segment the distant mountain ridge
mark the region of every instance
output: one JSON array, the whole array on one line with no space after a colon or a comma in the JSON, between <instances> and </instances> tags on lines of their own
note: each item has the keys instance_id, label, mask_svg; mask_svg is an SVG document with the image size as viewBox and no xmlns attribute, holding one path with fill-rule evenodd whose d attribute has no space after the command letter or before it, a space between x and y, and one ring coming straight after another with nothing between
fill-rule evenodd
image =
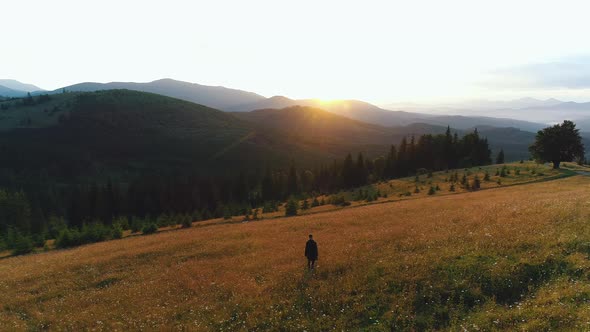
<instances>
[{"instance_id":1,"label":"distant mountain ridge","mask_svg":"<svg viewBox=\"0 0 590 332\"><path fill-rule=\"evenodd\" d=\"M146 83L126 82L94 83L90 82L81 83L54 90L49 93L58 93L63 91L84 92L119 89L125 89L153 93L197 103L228 112L242 112L260 109L279 109L296 105L320 108L330 112L356 120L384 126L403 126L418 122L441 126L449 126L459 129L465 129L484 126L513 127L534 132L552 123L568 119L576 120L584 125L583 130L589 131L590 115L590 107L579 103L565 103L555 99L540 100L533 98L523 98L510 101L472 101L473 107L463 103L464 108L454 108L462 105L434 107L428 107L415 104L399 109L384 109L369 103L357 100L343 100L328 102L317 99L292 99L282 96L267 97L251 92L217 86L210 86L167 79L162 79ZM4 94L0 94L6 97L20 97L26 94L25 90L14 91L4 88ZM518 112L509 107L523 107L527 107ZM27 85L27 89L39 88L32 85ZM568 111L562 114L554 111ZM501 109L491 109L494 107L504 107ZM34 90L33 95L41 92ZM12 80L6 80L13 82L22 83Z\"/></svg>"},{"instance_id":2,"label":"distant mountain ridge","mask_svg":"<svg viewBox=\"0 0 590 332\"><path fill-rule=\"evenodd\" d=\"M449 126L463 130L480 126L509 127L519 128L528 131L535 131L544 127L544 124L506 118L501 118L478 116L442 115L433 115L433 114L386 110L366 102L355 100L342 100L327 102L316 99L306 99L296 100L281 96L275 96L254 103L236 106L229 109L229 111L238 112L244 112L261 109L279 109L294 106L305 106L318 108L343 116L360 121L383 126L405 126L415 123L423 123L440 126Z\"/></svg>"},{"instance_id":3,"label":"distant mountain ridge","mask_svg":"<svg viewBox=\"0 0 590 332\"><path fill-rule=\"evenodd\" d=\"M104 90L123 89L154 93L184 100L208 106L217 109L224 110L232 106L244 103L250 103L265 99L263 96L250 92L217 86L210 86L168 79L162 79L146 83L124 82L96 83L92 82L81 83L64 87L53 91L55 94L61 92L64 88L68 91L77 92L87 92Z\"/></svg>"},{"instance_id":4,"label":"distant mountain ridge","mask_svg":"<svg viewBox=\"0 0 590 332\"><path fill-rule=\"evenodd\" d=\"M22 97L26 95L28 93L27 92L19 90L15 90L2 85L0 85L0 96L3 97L13 98L14 97Z\"/></svg>"},{"instance_id":5,"label":"distant mountain ridge","mask_svg":"<svg viewBox=\"0 0 590 332\"><path fill-rule=\"evenodd\" d=\"M6 88L14 90L23 92L27 92L44 91L43 89L39 87L32 84L23 83L13 79L0 79L0 86L6 87Z\"/></svg>"}]
</instances>

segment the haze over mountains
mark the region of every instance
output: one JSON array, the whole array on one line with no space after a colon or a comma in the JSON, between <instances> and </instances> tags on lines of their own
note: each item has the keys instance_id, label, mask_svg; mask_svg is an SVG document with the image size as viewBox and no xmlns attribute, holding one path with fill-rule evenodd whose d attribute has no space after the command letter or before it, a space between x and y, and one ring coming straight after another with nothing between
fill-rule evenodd
<instances>
[{"instance_id":1,"label":"haze over mountains","mask_svg":"<svg viewBox=\"0 0 590 332\"><path fill-rule=\"evenodd\" d=\"M163 79L145 83L123 82L99 83L86 82L64 87L68 91L77 91L84 92L117 89L124 89L155 93L196 103L222 110L228 109L235 105L246 103L253 103L264 99L263 96L250 92L222 87L216 86L209 86L167 79ZM61 88L54 91L54 93L61 92Z\"/></svg>"},{"instance_id":2,"label":"haze over mountains","mask_svg":"<svg viewBox=\"0 0 590 332\"><path fill-rule=\"evenodd\" d=\"M416 123L421 123L439 126L449 126L462 130L485 126L500 127L512 127L527 131L534 132L551 123L559 122L565 119L575 120L582 131L590 131L590 103L565 102L555 99L542 100L531 98L524 98L508 101L477 100L454 104L445 105L389 104L382 108L366 102L355 100L324 101L317 99L292 99L282 96L275 96L267 98L256 93L216 86L209 86L167 79L163 79L146 83L124 82L98 83L86 82L64 87L68 91L78 91L82 92L117 89L126 89L154 93L185 100L228 112L246 112L262 109L279 109L295 106L305 106L317 108L355 120L383 126L404 126ZM0 80L0 95L8 97L20 97L29 92L38 93L41 89L33 85L25 84L12 80ZM64 90L60 88L49 93L58 93Z\"/></svg>"},{"instance_id":3,"label":"haze over mountains","mask_svg":"<svg viewBox=\"0 0 590 332\"><path fill-rule=\"evenodd\" d=\"M319 108L360 121L387 126L402 126L418 122L464 129L480 126L513 127L529 131L535 131L545 126L545 124L531 121L474 116L435 115L424 112L408 112L401 110L393 111L387 110L366 102L355 100L342 100L326 102L318 99L304 99L296 100L281 96L266 98L255 93L221 87L208 86L178 81L170 79L163 79L147 83L120 82L102 83L82 83L64 87L68 91L93 91L113 89L127 89L160 94L201 104L228 112L245 112L254 110L274 108L278 109L297 105ZM62 89L56 89L54 93L62 91Z\"/></svg>"},{"instance_id":4,"label":"haze over mountains","mask_svg":"<svg viewBox=\"0 0 590 332\"><path fill-rule=\"evenodd\" d=\"M509 118L518 121L532 121L546 125L560 122L566 119L575 121L578 127L584 131L590 131L590 102L566 102L552 98L543 100L532 98L521 98L516 100L500 101L477 100L462 103L439 105L399 104L388 104L383 107L392 110L397 110L401 109L413 112L426 113L434 115L451 114L467 117L477 116L483 114L488 114L500 118ZM520 129L526 129L521 126Z\"/></svg>"},{"instance_id":5,"label":"haze over mountains","mask_svg":"<svg viewBox=\"0 0 590 332\"><path fill-rule=\"evenodd\" d=\"M43 91L43 89L31 84L22 83L16 80L10 79L0 79L0 96L7 97L21 97L25 96L28 92L34 92Z\"/></svg>"}]
</instances>

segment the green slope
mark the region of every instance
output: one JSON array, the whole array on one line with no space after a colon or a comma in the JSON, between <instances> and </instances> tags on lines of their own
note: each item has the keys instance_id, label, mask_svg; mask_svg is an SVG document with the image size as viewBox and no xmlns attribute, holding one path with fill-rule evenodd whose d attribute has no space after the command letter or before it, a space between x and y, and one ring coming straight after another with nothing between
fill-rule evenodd
<instances>
[{"instance_id":1,"label":"green slope","mask_svg":"<svg viewBox=\"0 0 590 332\"><path fill-rule=\"evenodd\" d=\"M321 151L301 143L292 141L276 132L262 130L227 113L196 104L155 94L126 90L111 90L89 93L69 93L52 96L51 100L43 104L17 107L11 102L9 109L4 111L0 126L4 130L0 133L1 161L4 168L19 172L44 169L50 174L65 177L116 173L202 171L211 174L225 174L240 169L262 169L267 162L284 166L294 159L310 164L326 157ZM59 112L52 114L50 110L58 106Z\"/></svg>"}]
</instances>

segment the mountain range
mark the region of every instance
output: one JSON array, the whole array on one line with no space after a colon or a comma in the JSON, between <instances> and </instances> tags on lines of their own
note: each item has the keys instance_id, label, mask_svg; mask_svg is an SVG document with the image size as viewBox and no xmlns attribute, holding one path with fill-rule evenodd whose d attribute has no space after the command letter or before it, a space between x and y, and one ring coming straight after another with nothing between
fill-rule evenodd
<instances>
[{"instance_id":1,"label":"mountain range","mask_svg":"<svg viewBox=\"0 0 590 332\"><path fill-rule=\"evenodd\" d=\"M64 88L68 91L77 92L85 92L118 89L124 89L154 93L166 96L180 99L208 106L216 109L225 110L239 104L256 102L265 99L263 96L250 92L222 87L216 86L209 86L167 79L162 79L146 83L124 82L96 83L89 82L72 85L52 91L52 93L57 93L62 92Z\"/></svg>"},{"instance_id":2,"label":"mountain range","mask_svg":"<svg viewBox=\"0 0 590 332\"><path fill-rule=\"evenodd\" d=\"M469 130L476 127L517 128L524 131L535 132L550 123L558 122L564 119L571 119L577 122L580 129L590 131L590 103L565 102L555 99L545 99L524 98L508 101L476 100L459 104L438 106L410 105L403 109L385 109L369 103L357 100L347 100L325 101L317 99L292 99L282 96L265 97L256 93L216 86L210 86L167 79L163 79L146 83L124 82L98 83L85 82L46 92L54 95L64 91L85 92L118 89L123 89L154 93L192 102L235 114L257 110L281 109L296 106L302 106L320 109L354 120L385 127L400 127L418 123L444 127L449 126L458 130ZM0 80L0 95L9 96L21 96L28 91L38 94L43 92L39 87L12 80ZM493 116L480 116L484 114ZM395 108L390 105L385 107Z\"/></svg>"},{"instance_id":3,"label":"mountain range","mask_svg":"<svg viewBox=\"0 0 590 332\"><path fill-rule=\"evenodd\" d=\"M16 80L10 79L0 79L0 96L5 97L13 98L14 97L22 97L27 95L27 93L41 92L44 90L31 84L22 83Z\"/></svg>"},{"instance_id":4,"label":"mountain range","mask_svg":"<svg viewBox=\"0 0 590 332\"><path fill-rule=\"evenodd\" d=\"M415 123L407 125L387 126L368 123L309 106L294 106L281 109L267 109L248 112L224 112L213 108L178 99L150 93L128 90L106 90L94 92L77 92L55 93L41 101L41 97L34 97L35 104L24 104L18 100L7 100L0 103L2 115L0 119L0 162L7 168L24 177L41 171L58 179L84 178L125 177L131 174L158 173L181 173L188 170L199 171L209 174L231 173L241 169L260 170L268 164L278 167L286 167L295 159L300 166L309 167L339 159L349 153L363 152L369 159L385 154L391 145L399 143L405 136L444 133L448 127L424 123ZM509 161L528 158L528 146L534 139L533 133L513 128L500 128L483 125L478 131L489 140L494 153L503 148ZM462 135L469 130L452 129Z\"/></svg>"},{"instance_id":5,"label":"mountain range","mask_svg":"<svg viewBox=\"0 0 590 332\"><path fill-rule=\"evenodd\" d=\"M546 124L521 120L516 120L509 118L499 118L476 116L435 115L426 113L387 110L366 102L355 100L340 100L327 102L317 99L292 99L282 96L264 97L255 93L221 87L208 86L166 79L145 83L122 82L100 83L82 83L64 87L66 91L78 91L83 92L116 89L126 89L160 94L193 102L229 112L244 112L261 109L279 109L294 106L307 106L321 109L356 120L384 126L403 126L418 122L441 126L449 126L459 129L467 129L480 126L513 127L524 130L533 131L543 128ZM57 89L51 93L59 93L64 89Z\"/></svg>"}]
</instances>

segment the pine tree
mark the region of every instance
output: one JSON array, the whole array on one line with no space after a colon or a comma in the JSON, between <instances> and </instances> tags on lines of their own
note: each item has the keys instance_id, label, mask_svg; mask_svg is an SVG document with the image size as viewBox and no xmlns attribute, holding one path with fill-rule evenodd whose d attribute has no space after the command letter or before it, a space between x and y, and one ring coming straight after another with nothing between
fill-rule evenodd
<instances>
[{"instance_id":1,"label":"pine tree","mask_svg":"<svg viewBox=\"0 0 590 332\"><path fill-rule=\"evenodd\" d=\"M488 171L486 169L484 176L484 181L490 181L490 176Z\"/></svg>"},{"instance_id":2,"label":"pine tree","mask_svg":"<svg viewBox=\"0 0 590 332\"><path fill-rule=\"evenodd\" d=\"M428 195L434 195L436 192L435 188L432 186L430 186L428 193Z\"/></svg>"},{"instance_id":3,"label":"pine tree","mask_svg":"<svg viewBox=\"0 0 590 332\"><path fill-rule=\"evenodd\" d=\"M455 192L455 187L454 183L451 183L451 185L449 191L454 192Z\"/></svg>"},{"instance_id":4,"label":"pine tree","mask_svg":"<svg viewBox=\"0 0 590 332\"><path fill-rule=\"evenodd\" d=\"M461 180L461 184L464 185L468 184L468 181L467 176L464 172L462 179Z\"/></svg>"},{"instance_id":5,"label":"pine tree","mask_svg":"<svg viewBox=\"0 0 590 332\"><path fill-rule=\"evenodd\" d=\"M502 148L498 153L496 159L496 164L504 164L505 160L504 162L505 157L504 156L504 152Z\"/></svg>"},{"instance_id":6,"label":"pine tree","mask_svg":"<svg viewBox=\"0 0 590 332\"><path fill-rule=\"evenodd\" d=\"M298 205L297 201L293 198L290 198L287 203L286 206L285 216L293 216L297 215Z\"/></svg>"},{"instance_id":7,"label":"pine tree","mask_svg":"<svg viewBox=\"0 0 590 332\"><path fill-rule=\"evenodd\" d=\"M506 168L504 167L502 168L501 169L499 176L502 177L506 177L507 175Z\"/></svg>"}]
</instances>

